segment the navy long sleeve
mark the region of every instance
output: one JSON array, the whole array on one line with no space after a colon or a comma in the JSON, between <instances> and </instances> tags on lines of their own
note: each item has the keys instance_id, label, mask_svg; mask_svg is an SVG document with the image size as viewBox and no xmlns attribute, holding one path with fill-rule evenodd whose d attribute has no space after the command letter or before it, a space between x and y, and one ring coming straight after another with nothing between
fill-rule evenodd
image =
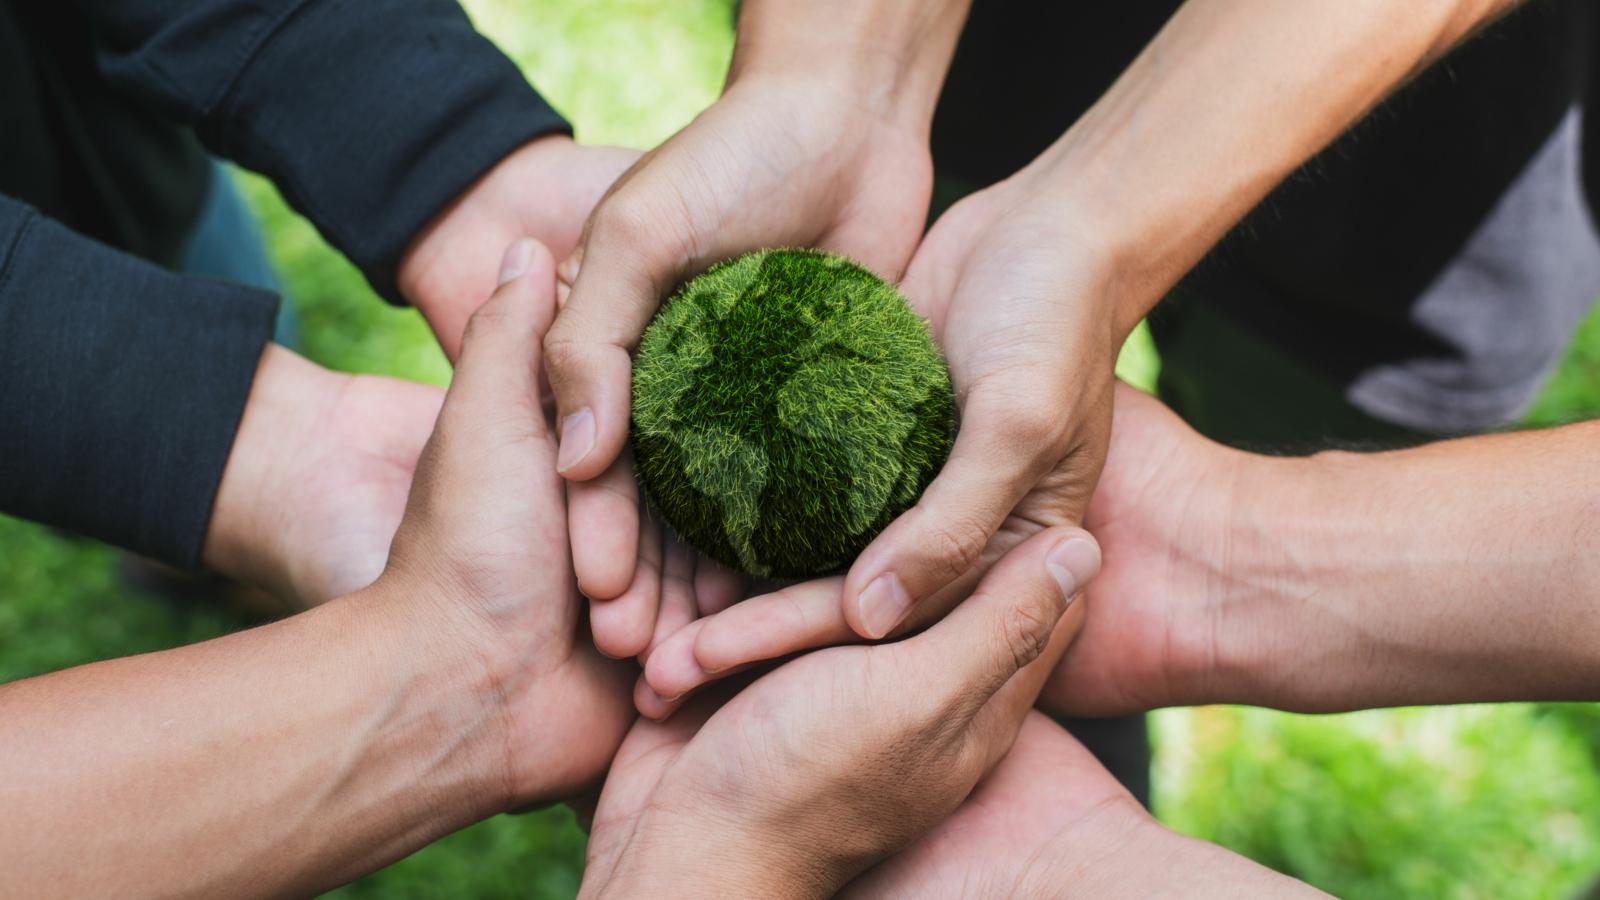
<instances>
[{"instance_id":1,"label":"navy long sleeve","mask_svg":"<svg viewBox=\"0 0 1600 900\"><path fill-rule=\"evenodd\" d=\"M474 28L458 4L449 0L77 0L94 25L100 69L114 85L195 130L212 151L268 176L386 298L397 302L396 268L411 239L439 212L509 152L537 136L569 130L567 124L531 88L514 65Z\"/></svg>"},{"instance_id":2,"label":"navy long sleeve","mask_svg":"<svg viewBox=\"0 0 1600 900\"><path fill-rule=\"evenodd\" d=\"M263 348L271 335L278 300L274 295L220 281L173 274L72 232L22 204L0 196L0 511L81 532L179 565L193 565L199 558L215 495Z\"/></svg>"},{"instance_id":3,"label":"navy long sleeve","mask_svg":"<svg viewBox=\"0 0 1600 900\"><path fill-rule=\"evenodd\" d=\"M529 139L568 128L505 57L474 29L458 4L444 0L76 0L74 26L31 5L0 0L0 80L19 92L0 95L0 122L27 129L20 151L0 150L12 184L48 177L44 199L72 198L62 209L88 224L108 218L135 228L106 229L129 249L141 246L141 221L166 222L148 202L127 209L116 205L131 198L169 200L174 213L191 209L158 181L123 186L124 168L83 164L105 135L83 126L102 124L107 108L134 123L164 119L192 128L211 151L266 174L386 298L397 302L396 268L412 237L486 171ZM0 197L0 511L74 530L180 565L193 565L200 555L215 495L263 347L271 334L276 298L226 283L175 276L75 232L13 199Z\"/></svg>"}]
</instances>

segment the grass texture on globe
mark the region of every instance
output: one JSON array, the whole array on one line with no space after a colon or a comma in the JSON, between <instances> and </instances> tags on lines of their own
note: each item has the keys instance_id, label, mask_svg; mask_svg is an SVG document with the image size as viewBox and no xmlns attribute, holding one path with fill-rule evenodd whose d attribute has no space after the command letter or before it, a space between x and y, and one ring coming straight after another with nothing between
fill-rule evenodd
<instances>
[{"instance_id":1,"label":"grass texture on globe","mask_svg":"<svg viewBox=\"0 0 1600 900\"><path fill-rule=\"evenodd\" d=\"M893 519L912 506L948 458L958 420L948 370L924 323L894 287L848 259L810 250L767 250L746 255L711 268L671 297L645 332L634 364L632 436L639 478L656 509L683 540L734 569L762 577L800 578L840 572Z\"/></svg>"}]
</instances>

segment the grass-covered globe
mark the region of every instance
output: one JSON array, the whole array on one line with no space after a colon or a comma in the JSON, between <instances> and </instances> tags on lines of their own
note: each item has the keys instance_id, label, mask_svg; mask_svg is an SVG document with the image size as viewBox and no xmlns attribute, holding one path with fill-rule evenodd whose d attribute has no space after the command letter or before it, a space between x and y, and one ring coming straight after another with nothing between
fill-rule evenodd
<instances>
[{"instance_id":1,"label":"grass-covered globe","mask_svg":"<svg viewBox=\"0 0 1600 900\"><path fill-rule=\"evenodd\" d=\"M638 475L653 505L680 537L707 555L746 573L765 577L806 578L841 571L892 520L913 505L947 458L956 428L956 408L947 367L924 324L894 287L847 259L806 249L756 252L714 267L689 283L667 302L644 334L634 365L632 434Z\"/></svg>"}]
</instances>

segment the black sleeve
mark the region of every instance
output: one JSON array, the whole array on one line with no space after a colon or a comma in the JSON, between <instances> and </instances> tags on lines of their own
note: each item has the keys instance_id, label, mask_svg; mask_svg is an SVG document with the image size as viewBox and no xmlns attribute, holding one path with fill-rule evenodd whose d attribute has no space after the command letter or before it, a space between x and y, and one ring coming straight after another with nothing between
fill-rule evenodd
<instances>
[{"instance_id":1,"label":"black sleeve","mask_svg":"<svg viewBox=\"0 0 1600 900\"><path fill-rule=\"evenodd\" d=\"M413 237L439 212L510 152L533 138L570 129L527 83L515 65L478 32L453 0L77 0L94 23L101 68L113 84L194 128L211 150L271 177L293 206L308 217L386 299L399 302L396 267Z\"/></svg>"},{"instance_id":2,"label":"black sleeve","mask_svg":"<svg viewBox=\"0 0 1600 900\"><path fill-rule=\"evenodd\" d=\"M0 197L0 511L83 533L183 567L198 561L216 492L258 363L275 322L276 296L220 281L174 275L77 234L8 198Z\"/></svg>"}]
</instances>

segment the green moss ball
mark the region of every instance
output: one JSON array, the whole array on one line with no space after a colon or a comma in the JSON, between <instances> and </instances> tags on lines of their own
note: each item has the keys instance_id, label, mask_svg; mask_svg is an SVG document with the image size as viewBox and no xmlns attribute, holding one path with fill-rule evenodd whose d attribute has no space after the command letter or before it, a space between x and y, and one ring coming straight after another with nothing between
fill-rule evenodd
<instances>
[{"instance_id":1,"label":"green moss ball","mask_svg":"<svg viewBox=\"0 0 1600 900\"><path fill-rule=\"evenodd\" d=\"M912 506L949 456L957 418L949 372L925 325L894 287L847 259L810 250L778 250L753 253L714 267L689 283L666 303L644 335L633 367L633 436L638 476L655 508L683 540L726 565L756 576L798 578L841 571L893 519Z\"/></svg>"}]
</instances>

